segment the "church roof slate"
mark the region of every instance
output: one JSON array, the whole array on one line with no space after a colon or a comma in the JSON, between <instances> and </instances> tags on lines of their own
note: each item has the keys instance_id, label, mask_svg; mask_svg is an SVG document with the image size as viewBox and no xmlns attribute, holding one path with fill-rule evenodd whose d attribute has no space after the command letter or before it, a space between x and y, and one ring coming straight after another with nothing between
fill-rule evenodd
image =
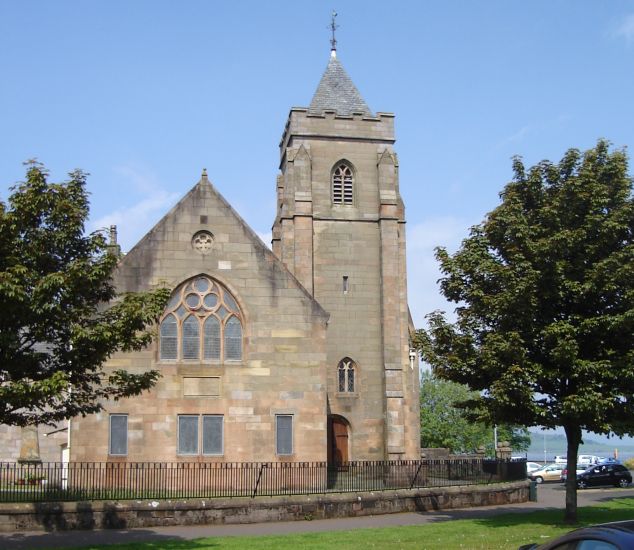
<instances>
[{"instance_id":1,"label":"church roof slate","mask_svg":"<svg viewBox=\"0 0 634 550\"><path fill-rule=\"evenodd\" d=\"M321 114L326 110L334 110L338 115L349 116L356 112L372 116L372 112L341 64L335 56L331 56L328 64L310 104L308 112L312 114Z\"/></svg>"}]
</instances>

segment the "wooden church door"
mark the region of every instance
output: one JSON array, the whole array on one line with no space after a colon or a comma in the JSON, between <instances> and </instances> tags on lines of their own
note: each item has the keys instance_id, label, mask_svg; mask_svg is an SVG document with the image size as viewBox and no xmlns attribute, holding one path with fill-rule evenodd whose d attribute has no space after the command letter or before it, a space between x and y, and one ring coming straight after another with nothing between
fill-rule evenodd
<instances>
[{"instance_id":1,"label":"wooden church door","mask_svg":"<svg viewBox=\"0 0 634 550\"><path fill-rule=\"evenodd\" d=\"M336 416L329 417L328 436L328 463L337 466L349 462L349 439L348 424L343 418Z\"/></svg>"}]
</instances>

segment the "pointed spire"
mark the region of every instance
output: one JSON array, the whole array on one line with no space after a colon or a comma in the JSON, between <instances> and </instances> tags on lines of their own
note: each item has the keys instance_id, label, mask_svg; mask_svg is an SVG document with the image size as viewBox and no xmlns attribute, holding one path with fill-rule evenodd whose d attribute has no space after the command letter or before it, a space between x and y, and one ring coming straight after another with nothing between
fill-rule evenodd
<instances>
[{"instance_id":1,"label":"pointed spire","mask_svg":"<svg viewBox=\"0 0 634 550\"><path fill-rule=\"evenodd\" d=\"M309 112L313 114L321 114L327 110L334 110L338 115L349 116L356 112L372 116L372 112L364 100L356 87L335 55L335 50L331 50L331 57L309 107Z\"/></svg>"},{"instance_id":2,"label":"pointed spire","mask_svg":"<svg viewBox=\"0 0 634 550\"><path fill-rule=\"evenodd\" d=\"M330 29L332 34L330 39L331 47L330 60L311 102L308 111L313 114L321 114L325 111L335 111L338 115L349 116L356 112L372 116L372 112L337 58L336 51L337 47L336 30L339 26L336 23L337 11L332 11Z\"/></svg>"}]
</instances>

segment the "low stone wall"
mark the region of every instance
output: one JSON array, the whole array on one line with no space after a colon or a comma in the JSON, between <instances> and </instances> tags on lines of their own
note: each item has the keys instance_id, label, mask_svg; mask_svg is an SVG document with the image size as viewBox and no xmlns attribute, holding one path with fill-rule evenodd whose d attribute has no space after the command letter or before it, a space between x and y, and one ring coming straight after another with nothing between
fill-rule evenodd
<instances>
[{"instance_id":1,"label":"low stone wall","mask_svg":"<svg viewBox=\"0 0 634 550\"><path fill-rule=\"evenodd\" d=\"M526 502L529 496L529 482L523 481L503 484L389 491L274 497L172 500L110 501L0 504L0 532L110 528L116 529L176 525L229 524L320 519L385 514L402 512L425 511Z\"/></svg>"}]
</instances>

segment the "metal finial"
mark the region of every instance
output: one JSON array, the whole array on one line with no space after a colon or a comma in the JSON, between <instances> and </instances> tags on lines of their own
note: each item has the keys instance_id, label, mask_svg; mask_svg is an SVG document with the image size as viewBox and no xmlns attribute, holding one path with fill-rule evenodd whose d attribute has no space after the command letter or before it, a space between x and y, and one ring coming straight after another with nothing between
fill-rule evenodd
<instances>
[{"instance_id":1,"label":"metal finial","mask_svg":"<svg viewBox=\"0 0 634 550\"><path fill-rule=\"evenodd\" d=\"M337 16L337 12L333 10L331 17L331 23L330 28L332 32L332 37L330 41L331 43L331 54L335 55L334 54L336 51L336 47L337 41L335 35L335 33L336 29L340 26L336 25L335 19Z\"/></svg>"}]
</instances>

